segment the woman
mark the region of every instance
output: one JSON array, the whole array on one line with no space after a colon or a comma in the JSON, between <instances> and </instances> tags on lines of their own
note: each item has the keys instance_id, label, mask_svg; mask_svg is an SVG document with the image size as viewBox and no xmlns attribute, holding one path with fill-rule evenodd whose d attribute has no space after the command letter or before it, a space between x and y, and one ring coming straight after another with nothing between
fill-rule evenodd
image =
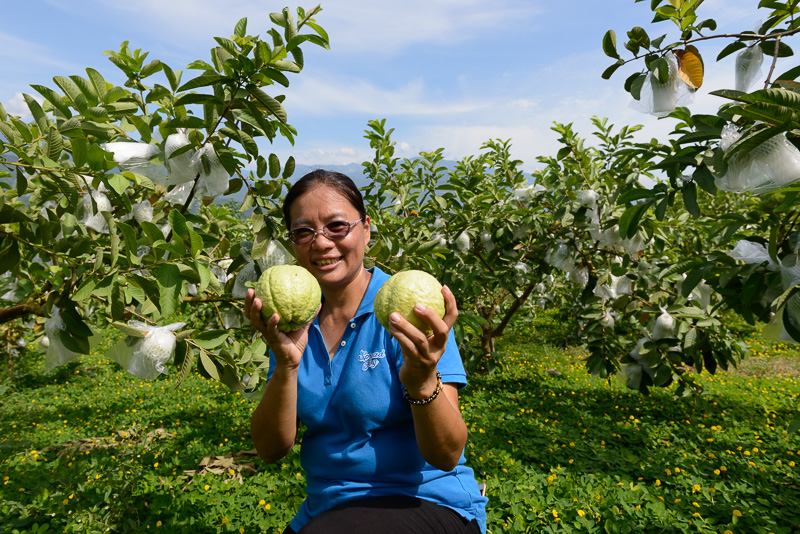
<instances>
[{"instance_id":1,"label":"woman","mask_svg":"<svg viewBox=\"0 0 800 534\"><path fill-rule=\"evenodd\" d=\"M464 451L468 432L459 410L457 389L466 385L465 372L451 332L458 315L454 296L448 288L443 289L447 312L443 319L421 304L414 311L434 330L429 338L396 313L390 317L390 333L377 322L373 306L376 291L390 277L378 268L364 269L363 257L370 238L370 221L356 185L342 174L316 170L294 184L284 200L283 213L298 264L310 271L322 286L322 302L315 321L287 335L277 329L278 313L263 322L260 301L248 289L244 309L256 329L262 333L271 350L269 377L263 397L252 416L251 433L255 447L266 462L277 462L293 448L300 420L307 426L301 443L301 459L307 482L307 498L285 532L306 534L346 532L417 533L485 533L485 497L481 497L471 469L465 466Z\"/></svg>"}]
</instances>

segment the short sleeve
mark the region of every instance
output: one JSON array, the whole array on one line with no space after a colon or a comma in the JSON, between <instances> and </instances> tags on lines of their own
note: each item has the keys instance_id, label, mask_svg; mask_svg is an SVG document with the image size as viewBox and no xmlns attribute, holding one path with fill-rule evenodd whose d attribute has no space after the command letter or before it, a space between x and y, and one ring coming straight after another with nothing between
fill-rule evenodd
<instances>
[{"instance_id":1,"label":"short sleeve","mask_svg":"<svg viewBox=\"0 0 800 534\"><path fill-rule=\"evenodd\" d=\"M453 331L451 328L448 339L445 351L438 364L437 368L442 378L442 383L451 383L457 386L458 390L464 388L467 384L466 374L460 353L458 349Z\"/></svg>"}]
</instances>

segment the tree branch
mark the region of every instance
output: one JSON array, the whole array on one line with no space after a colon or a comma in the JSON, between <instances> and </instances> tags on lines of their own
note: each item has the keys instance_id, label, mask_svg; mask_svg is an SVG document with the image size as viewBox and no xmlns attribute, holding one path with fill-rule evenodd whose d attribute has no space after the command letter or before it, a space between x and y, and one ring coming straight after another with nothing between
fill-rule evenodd
<instances>
[{"instance_id":1,"label":"tree branch","mask_svg":"<svg viewBox=\"0 0 800 534\"><path fill-rule=\"evenodd\" d=\"M0 309L0 325L22 317L26 317L31 314L43 317L47 317L43 307L37 303L28 303L24 304L21 304L7 308Z\"/></svg>"}]
</instances>

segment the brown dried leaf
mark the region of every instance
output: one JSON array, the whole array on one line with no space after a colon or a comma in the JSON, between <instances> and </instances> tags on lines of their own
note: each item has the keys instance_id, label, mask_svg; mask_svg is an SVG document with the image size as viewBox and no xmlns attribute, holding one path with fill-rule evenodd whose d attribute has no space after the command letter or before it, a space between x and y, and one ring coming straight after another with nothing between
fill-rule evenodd
<instances>
[{"instance_id":1,"label":"brown dried leaf","mask_svg":"<svg viewBox=\"0 0 800 534\"><path fill-rule=\"evenodd\" d=\"M695 46L688 45L685 50L676 49L672 51L678 60L678 75L686 84L695 89L702 86L704 74L704 67L702 59L699 52Z\"/></svg>"}]
</instances>

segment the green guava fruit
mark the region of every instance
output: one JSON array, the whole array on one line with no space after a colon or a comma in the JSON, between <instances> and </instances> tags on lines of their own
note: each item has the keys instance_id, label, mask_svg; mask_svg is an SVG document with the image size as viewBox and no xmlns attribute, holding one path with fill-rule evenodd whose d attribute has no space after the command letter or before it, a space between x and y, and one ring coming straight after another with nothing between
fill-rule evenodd
<instances>
[{"instance_id":1,"label":"green guava fruit","mask_svg":"<svg viewBox=\"0 0 800 534\"><path fill-rule=\"evenodd\" d=\"M254 286L255 296L261 300L262 304L261 313L265 324L274 313L278 313L280 317L278 329L284 332L296 330L308 323L315 317L321 301L321 289L318 282L311 273L302 267L294 265L276 265L264 271Z\"/></svg>"},{"instance_id":2,"label":"green guava fruit","mask_svg":"<svg viewBox=\"0 0 800 534\"><path fill-rule=\"evenodd\" d=\"M414 311L414 306L419 302L429 307L440 317L445 316L445 304L442 292L442 285L431 275L421 270L406 270L391 276L377 292L374 303L376 317L383 327L389 330L389 315L395 311L428 336L433 331L424 320L418 317Z\"/></svg>"}]
</instances>

